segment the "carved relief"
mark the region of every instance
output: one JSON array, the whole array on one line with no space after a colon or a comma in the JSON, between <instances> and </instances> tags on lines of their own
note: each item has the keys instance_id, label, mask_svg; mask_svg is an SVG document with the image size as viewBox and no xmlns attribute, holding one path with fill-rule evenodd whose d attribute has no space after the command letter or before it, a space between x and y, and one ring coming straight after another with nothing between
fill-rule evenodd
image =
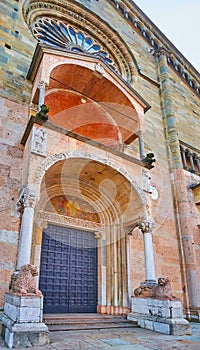
<instances>
[{"instance_id":1,"label":"carved relief","mask_svg":"<svg viewBox=\"0 0 200 350\"><path fill-rule=\"evenodd\" d=\"M84 220L77 218L61 215L50 213L52 212L37 211L36 214L36 219L37 223L40 227L44 228L44 226L47 226L47 223L51 223L62 224L69 226L73 226L79 228L83 228L92 229L90 230L101 232L101 228L102 228L101 224L95 222Z\"/></svg>"},{"instance_id":2,"label":"carved relief","mask_svg":"<svg viewBox=\"0 0 200 350\"><path fill-rule=\"evenodd\" d=\"M42 295L41 291L36 288L36 282L34 278L36 276L38 276L38 270L36 266L29 264L27 264L22 266L20 271L12 274L9 288L11 293L23 295L26 294L34 294L38 296L42 296Z\"/></svg>"},{"instance_id":3,"label":"carved relief","mask_svg":"<svg viewBox=\"0 0 200 350\"><path fill-rule=\"evenodd\" d=\"M44 156L46 155L46 151L47 137L47 132L45 129L41 128L34 127L33 130L32 141L31 148L31 152Z\"/></svg>"}]
</instances>

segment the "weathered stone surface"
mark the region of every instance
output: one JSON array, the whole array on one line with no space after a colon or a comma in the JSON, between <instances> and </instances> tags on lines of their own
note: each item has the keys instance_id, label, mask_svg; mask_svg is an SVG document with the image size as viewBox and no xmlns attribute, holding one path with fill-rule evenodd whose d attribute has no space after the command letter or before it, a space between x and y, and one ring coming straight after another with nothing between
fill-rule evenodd
<instances>
[{"instance_id":1,"label":"weathered stone surface","mask_svg":"<svg viewBox=\"0 0 200 350\"><path fill-rule=\"evenodd\" d=\"M140 327L171 335L178 335L191 334L191 330L189 322L185 319L183 317L182 303L180 301L162 300L150 298L138 298L134 297L132 300L132 312L128 314L127 318L137 323Z\"/></svg>"},{"instance_id":2,"label":"weathered stone surface","mask_svg":"<svg viewBox=\"0 0 200 350\"><path fill-rule=\"evenodd\" d=\"M43 298L35 296L24 296L6 294L6 301L4 309L4 313L0 317L2 325L2 335L5 341L9 348L16 347L20 347L41 346L45 345L49 343L49 334L47 326L42 322L43 306Z\"/></svg>"}]
</instances>

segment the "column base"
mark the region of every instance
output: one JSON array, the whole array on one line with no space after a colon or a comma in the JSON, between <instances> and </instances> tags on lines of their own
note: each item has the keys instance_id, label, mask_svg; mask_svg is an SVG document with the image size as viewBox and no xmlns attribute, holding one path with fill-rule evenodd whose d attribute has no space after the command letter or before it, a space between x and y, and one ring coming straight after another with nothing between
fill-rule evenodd
<instances>
[{"instance_id":1,"label":"column base","mask_svg":"<svg viewBox=\"0 0 200 350\"><path fill-rule=\"evenodd\" d=\"M196 322L200 322L200 307L190 307L190 308L185 310L186 317L189 321Z\"/></svg>"},{"instance_id":2,"label":"column base","mask_svg":"<svg viewBox=\"0 0 200 350\"><path fill-rule=\"evenodd\" d=\"M157 285L157 284L156 280L152 279L148 280L145 280L145 282L141 282L141 286L149 287L153 287L153 286Z\"/></svg>"},{"instance_id":3,"label":"column base","mask_svg":"<svg viewBox=\"0 0 200 350\"><path fill-rule=\"evenodd\" d=\"M110 306L98 305L97 308L97 313L101 314L114 315L118 316L122 315L126 315L130 312L130 308L126 307L116 306Z\"/></svg>"}]
</instances>

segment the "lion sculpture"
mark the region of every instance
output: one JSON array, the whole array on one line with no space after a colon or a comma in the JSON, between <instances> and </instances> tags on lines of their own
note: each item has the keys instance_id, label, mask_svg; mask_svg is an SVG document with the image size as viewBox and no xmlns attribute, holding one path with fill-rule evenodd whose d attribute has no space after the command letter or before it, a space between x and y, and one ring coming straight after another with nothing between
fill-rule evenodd
<instances>
[{"instance_id":1,"label":"lion sculpture","mask_svg":"<svg viewBox=\"0 0 200 350\"><path fill-rule=\"evenodd\" d=\"M142 298L146 298L150 297L159 299L178 300L180 300L179 299L172 295L172 291L169 279L168 277L161 277L159 278L158 279L158 284L155 286L148 286L142 285L135 289L134 292L135 296L138 297Z\"/></svg>"},{"instance_id":2,"label":"lion sculpture","mask_svg":"<svg viewBox=\"0 0 200 350\"><path fill-rule=\"evenodd\" d=\"M29 264L27 264L22 266L20 271L12 274L11 279L10 287L9 288L11 293L20 294L24 295L25 294L33 294L38 296L42 296L42 292L38 289L36 287L36 282L34 278L36 276L38 276L38 270L36 266Z\"/></svg>"}]
</instances>

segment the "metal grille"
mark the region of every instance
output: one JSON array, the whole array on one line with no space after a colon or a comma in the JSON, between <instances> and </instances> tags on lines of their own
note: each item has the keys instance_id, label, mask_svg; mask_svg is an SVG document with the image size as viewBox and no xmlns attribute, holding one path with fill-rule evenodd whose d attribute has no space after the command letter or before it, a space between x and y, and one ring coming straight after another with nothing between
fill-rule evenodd
<instances>
[{"instance_id":1,"label":"metal grille","mask_svg":"<svg viewBox=\"0 0 200 350\"><path fill-rule=\"evenodd\" d=\"M40 283L39 287L44 295L44 313L89 313L96 312L97 302L97 249L96 240L93 233L84 231L71 229L52 225L49 225L43 233L40 272Z\"/></svg>"}]
</instances>

